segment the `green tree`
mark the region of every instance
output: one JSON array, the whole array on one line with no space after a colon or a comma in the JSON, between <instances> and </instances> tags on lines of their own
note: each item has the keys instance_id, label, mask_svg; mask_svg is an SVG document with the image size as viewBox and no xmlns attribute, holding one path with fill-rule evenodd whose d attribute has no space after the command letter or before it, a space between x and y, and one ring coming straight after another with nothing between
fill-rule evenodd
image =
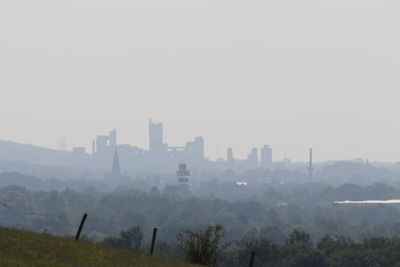
<instances>
[{"instance_id":1,"label":"green tree","mask_svg":"<svg viewBox=\"0 0 400 267\"><path fill-rule=\"evenodd\" d=\"M310 236L308 233L301 231L297 229L293 229L291 233L289 235L286 240L286 244L291 245L291 244L300 243L311 244L310 237Z\"/></svg>"},{"instance_id":2,"label":"green tree","mask_svg":"<svg viewBox=\"0 0 400 267\"><path fill-rule=\"evenodd\" d=\"M340 236L333 237L329 236L326 236L319 240L317 244L317 248L329 256L334 254L339 251L344 250L353 245L354 243L351 239Z\"/></svg>"},{"instance_id":3,"label":"green tree","mask_svg":"<svg viewBox=\"0 0 400 267\"><path fill-rule=\"evenodd\" d=\"M217 224L215 225L211 225L204 227L200 227L194 230L187 229L180 232L177 236L178 245L182 250L189 261L193 263L206 265L211 266L216 266L218 258L221 254L229 245L229 243L223 240L226 235L226 232L222 225Z\"/></svg>"}]
</instances>

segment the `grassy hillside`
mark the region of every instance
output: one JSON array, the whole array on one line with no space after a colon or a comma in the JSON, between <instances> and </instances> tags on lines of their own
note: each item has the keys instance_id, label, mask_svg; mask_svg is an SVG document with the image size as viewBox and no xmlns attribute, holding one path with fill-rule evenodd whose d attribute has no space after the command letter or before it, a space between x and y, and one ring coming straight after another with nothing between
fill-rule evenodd
<instances>
[{"instance_id":1,"label":"grassy hillside","mask_svg":"<svg viewBox=\"0 0 400 267\"><path fill-rule=\"evenodd\" d=\"M156 257L151 257L147 255L136 253L130 251L110 248L104 246L82 241L77 242L69 238L58 237L42 234L4 228L0 228L0 266L150 266L169 266L173 267L194 266L184 262Z\"/></svg>"}]
</instances>

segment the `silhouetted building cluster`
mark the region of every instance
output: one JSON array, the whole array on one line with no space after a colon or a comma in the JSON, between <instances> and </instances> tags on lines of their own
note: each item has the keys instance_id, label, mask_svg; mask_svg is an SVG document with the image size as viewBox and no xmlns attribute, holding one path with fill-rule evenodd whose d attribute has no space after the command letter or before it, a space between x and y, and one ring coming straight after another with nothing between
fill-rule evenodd
<instances>
[{"instance_id":1,"label":"silhouetted building cluster","mask_svg":"<svg viewBox=\"0 0 400 267\"><path fill-rule=\"evenodd\" d=\"M260 159L258 155L258 148L253 148L248 155L246 159L242 160L234 159L233 148L228 148L227 151L226 162L227 168L239 171L243 171L248 170L261 168L264 169L268 169L272 170L273 166L272 155L272 149L268 145L264 145L260 150Z\"/></svg>"},{"instance_id":2,"label":"silhouetted building cluster","mask_svg":"<svg viewBox=\"0 0 400 267\"><path fill-rule=\"evenodd\" d=\"M260 159L258 155L258 149L253 148L245 160L238 160L234 158L233 149L229 148L227 152L227 159L223 164L210 161L204 156L204 139L200 136L195 138L191 141L186 142L184 146L170 146L164 142L163 136L164 132L162 123L156 123L149 119L149 148L146 150L126 144L117 144L117 130L110 131L108 135L99 135L92 143L92 156L94 167L105 169L113 162L112 169L113 176L117 175L121 176L121 168L129 171L140 172L145 172L149 171L158 172L172 172L178 164L185 162L192 170L213 169L231 169L239 171L261 168L272 169L273 165L272 160L272 149L266 145L260 150ZM81 149L77 149L76 153L81 153Z\"/></svg>"}]
</instances>

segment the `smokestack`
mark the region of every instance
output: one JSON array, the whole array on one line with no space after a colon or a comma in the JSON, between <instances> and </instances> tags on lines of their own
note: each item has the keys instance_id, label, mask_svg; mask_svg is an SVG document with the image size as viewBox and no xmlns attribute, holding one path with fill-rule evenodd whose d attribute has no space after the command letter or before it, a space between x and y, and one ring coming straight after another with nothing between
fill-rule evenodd
<instances>
[{"instance_id":1,"label":"smokestack","mask_svg":"<svg viewBox=\"0 0 400 267\"><path fill-rule=\"evenodd\" d=\"M308 168L309 178L310 182L312 180L313 172L313 159L312 148L310 148L309 153L309 166Z\"/></svg>"}]
</instances>

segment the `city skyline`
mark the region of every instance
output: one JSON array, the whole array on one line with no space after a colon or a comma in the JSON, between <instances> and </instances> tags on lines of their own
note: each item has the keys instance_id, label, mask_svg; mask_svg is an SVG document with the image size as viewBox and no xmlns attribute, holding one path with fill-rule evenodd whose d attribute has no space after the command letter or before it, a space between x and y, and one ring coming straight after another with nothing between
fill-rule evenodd
<instances>
[{"instance_id":1,"label":"city skyline","mask_svg":"<svg viewBox=\"0 0 400 267\"><path fill-rule=\"evenodd\" d=\"M273 157L272 148L268 145L264 145L260 148L258 147L252 148L245 159L239 159L234 156L233 148L228 148L226 152L226 159L223 159L224 163L222 166L219 159L215 161L210 160L204 153L205 148L204 144L204 140L202 136L198 136L188 141L182 146L172 146L168 144L168 140L164 140L164 128L162 122L155 122L150 119L148 122L148 134L149 144L147 148L136 147L129 144L119 144L117 130L110 130L108 134L98 135L92 142L92 149L91 157L93 166L107 166L108 162L113 162L112 172L118 178L120 171L120 153L122 162L131 169L142 170L164 171L173 169L178 164L184 163L198 170L203 170L217 168L222 168L240 171L250 170L260 168L273 170ZM87 158L84 147L74 147L73 151L77 161Z\"/></svg>"},{"instance_id":2,"label":"city skyline","mask_svg":"<svg viewBox=\"0 0 400 267\"><path fill-rule=\"evenodd\" d=\"M2 96L0 100L0 139L55 148L60 138L65 137L69 147L85 145L89 151L92 135L118 128L121 142L147 148L147 118L163 121L168 127L165 137L171 145L181 146L183 141L199 135L204 137L207 157L224 157L227 147L234 147L237 158L245 158L250 148L266 143L274 148L274 157L279 160L286 156L296 161L306 161L309 147L314 147L314 160L318 161L360 158L394 162L400 160L399 87L400 37L395 33L400 20L398 15L399 1L331 1L309 0L301 4L291 0L185 1L178 0L131 1L60 1L42 0L38 3L26 0L0 2L0 25L2 32L0 39L0 85Z\"/></svg>"},{"instance_id":3,"label":"city skyline","mask_svg":"<svg viewBox=\"0 0 400 267\"><path fill-rule=\"evenodd\" d=\"M120 131L118 131L118 140L123 140L117 143L116 142L116 135L118 129L114 128L110 130L103 131L103 133L109 133L110 137L107 135L97 135L97 139L92 139L96 134L93 135L91 141L84 142L83 144L75 143L71 144L69 139L63 136L56 140L53 146L49 146L8 139L0 139L1 140L14 142L23 144L27 144L57 150L73 151L75 149L79 150L84 149L85 153L93 155L93 149L96 142L104 143L111 142L113 148L117 145L129 145L143 150L144 151L150 151L150 141L149 136L146 135L147 142L138 145L135 141L131 142L119 137L121 136L125 137L130 134L124 134L120 135ZM228 154L230 149L234 149L234 157L238 160L246 160L255 148L257 148L257 155L260 162L264 147L270 147L270 144L257 144L252 147L239 147L239 149L233 145L221 145L222 142L214 142L217 151L215 151L213 156L212 143L204 139L202 142L204 142L204 157L212 161L216 161L220 160L229 161L229 157ZM305 147L303 158L298 159L290 157L290 150L274 149L274 154L273 161L277 162L285 160L290 160L293 162L303 162L307 163L309 160L309 156L308 152L310 148L314 149L314 154L313 161L318 162L323 162L339 160L359 160L359 159L385 162L382 160L375 160L361 155L342 159L324 159L320 160L318 156L320 145L311 146ZM172 148L183 148L187 140L180 140L174 144L168 143L164 143L162 139L160 145L166 145L165 149ZM153 125L161 125L161 135L164 140L163 122L157 122ZM204 138L200 135L197 137L188 138L188 140L196 140L196 138ZM169 129L169 135L170 136L174 136L173 129ZM282 155L276 156L276 150L284 153ZM150 127L145 133L149 134ZM147 120L151 125L152 120ZM211 149L206 146L211 144ZM391 162L397 162L396 160ZM207 151L212 151L208 153Z\"/></svg>"}]
</instances>

